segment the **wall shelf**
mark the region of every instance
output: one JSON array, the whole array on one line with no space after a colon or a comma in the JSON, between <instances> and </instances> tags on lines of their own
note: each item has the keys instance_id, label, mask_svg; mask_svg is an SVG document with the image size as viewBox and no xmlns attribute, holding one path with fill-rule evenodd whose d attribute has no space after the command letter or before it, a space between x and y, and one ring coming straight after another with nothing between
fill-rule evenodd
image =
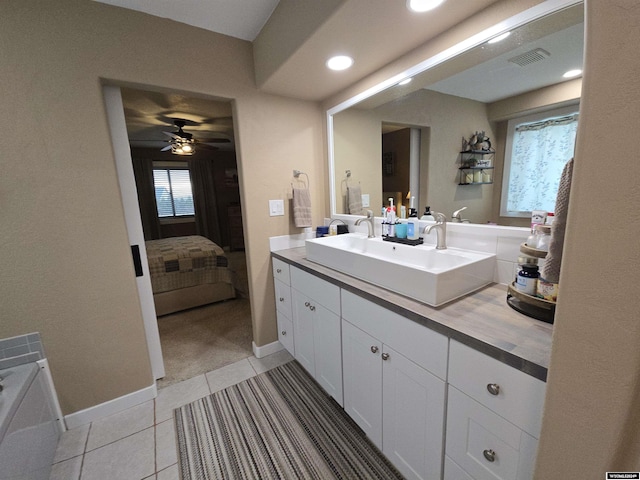
<instances>
[{"instance_id":1,"label":"wall shelf","mask_svg":"<svg viewBox=\"0 0 640 480\"><path fill-rule=\"evenodd\" d=\"M458 185L472 185L493 184L493 164L495 152L487 150L475 151L464 151L460 152L459 182Z\"/></svg>"}]
</instances>

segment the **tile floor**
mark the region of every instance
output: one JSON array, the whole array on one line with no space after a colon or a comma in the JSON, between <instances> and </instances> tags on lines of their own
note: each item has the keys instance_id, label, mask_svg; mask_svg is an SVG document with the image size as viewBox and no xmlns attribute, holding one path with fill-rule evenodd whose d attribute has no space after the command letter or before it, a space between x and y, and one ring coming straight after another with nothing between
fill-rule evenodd
<instances>
[{"instance_id":1,"label":"tile floor","mask_svg":"<svg viewBox=\"0 0 640 480\"><path fill-rule=\"evenodd\" d=\"M294 357L284 350L260 359L253 356L235 363L159 390L156 398L118 413L64 433L59 442L51 473L50 480L179 480L173 409L252 377L287 362Z\"/></svg>"}]
</instances>

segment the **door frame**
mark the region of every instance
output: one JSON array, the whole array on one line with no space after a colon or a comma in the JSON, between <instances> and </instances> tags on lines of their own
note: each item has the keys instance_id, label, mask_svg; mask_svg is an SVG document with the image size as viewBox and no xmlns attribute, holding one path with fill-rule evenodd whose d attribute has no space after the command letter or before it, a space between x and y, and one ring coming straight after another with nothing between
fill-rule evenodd
<instances>
[{"instance_id":1,"label":"door frame","mask_svg":"<svg viewBox=\"0 0 640 480\"><path fill-rule=\"evenodd\" d=\"M156 312L154 304L143 231L131 154L120 87L103 84L103 94L105 101L106 112L111 136L126 225L130 245L138 245L141 260L142 276L136 277L137 288L140 302L147 345L153 377L156 380L165 376L165 371L162 353Z\"/></svg>"}]
</instances>

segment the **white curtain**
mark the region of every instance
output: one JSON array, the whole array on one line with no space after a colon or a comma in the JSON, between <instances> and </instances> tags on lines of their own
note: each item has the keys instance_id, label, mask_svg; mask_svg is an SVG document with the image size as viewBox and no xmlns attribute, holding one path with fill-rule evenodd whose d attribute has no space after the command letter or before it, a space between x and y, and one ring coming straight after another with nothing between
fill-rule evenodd
<instances>
[{"instance_id":1,"label":"white curtain","mask_svg":"<svg viewBox=\"0 0 640 480\"><path fill-rule=\"evenodd\" d=\"M519 125L515 128L511 161L507 207L508 211L528 212L534 210L543 210L549 212L554 212L557 193L562 171L565 165L574 155L575 139L578 121L578 114L550 119L540 122Z\"/></svg>"}]
</instances>

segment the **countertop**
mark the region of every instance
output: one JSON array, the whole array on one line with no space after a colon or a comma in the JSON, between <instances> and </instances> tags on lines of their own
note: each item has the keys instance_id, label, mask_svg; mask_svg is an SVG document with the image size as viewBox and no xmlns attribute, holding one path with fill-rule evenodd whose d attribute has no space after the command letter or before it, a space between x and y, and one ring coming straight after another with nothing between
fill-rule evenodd
<instances>
[{"instance_id":1,"label":"countertop","mask_svg":"<svg viewBox=\"0 0 640 480\"><path fill-rule=\"evenodd\" d=\"M506 302L507 286L498 284L492 284L456 300L439 307L431 307L425 304L307 260L305 247L297 247L284 250L272 251L272 256L310 273L314 274L327 281L447 336L545 382L550 359L553 325L526 316L512 309Z\"/></svg>"}]
</instances>

